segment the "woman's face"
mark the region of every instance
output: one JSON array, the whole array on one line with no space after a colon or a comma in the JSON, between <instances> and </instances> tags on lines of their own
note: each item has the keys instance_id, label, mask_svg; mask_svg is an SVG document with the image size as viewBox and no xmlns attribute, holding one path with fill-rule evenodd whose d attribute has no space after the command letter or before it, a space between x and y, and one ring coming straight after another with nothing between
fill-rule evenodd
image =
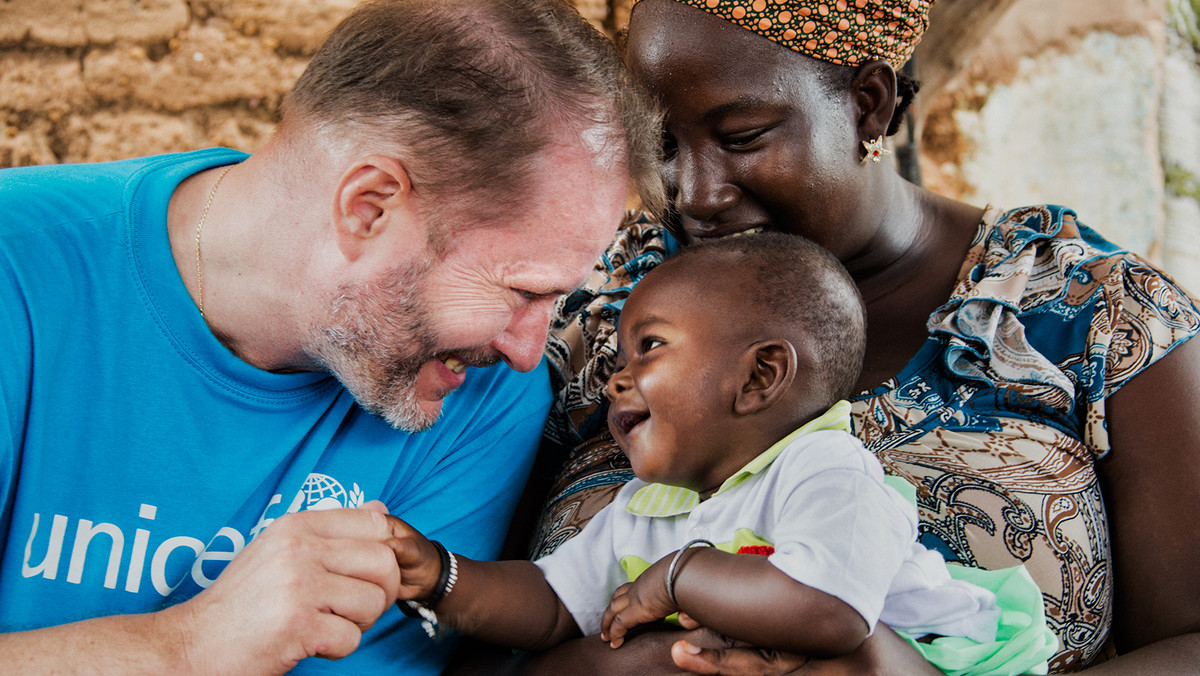
<instances>
[{"instance_id":1,"label":"woman's face","mask_svg":"<svg viewBox=\"0 0 1200 676\"><path fill-rule=\"evenodd\" d=\"M677 190L676 205L686 239L721 236L758 227L804 235L846 260L863 246L858 235L842 224L854 223L861 191L856 183L862 177L851 97L826 94L817 76L815 61L710 14L672 0L642 0L631 17L628 39L628 63L666 108L664 142Z\"/></svg>"}]
</instances>

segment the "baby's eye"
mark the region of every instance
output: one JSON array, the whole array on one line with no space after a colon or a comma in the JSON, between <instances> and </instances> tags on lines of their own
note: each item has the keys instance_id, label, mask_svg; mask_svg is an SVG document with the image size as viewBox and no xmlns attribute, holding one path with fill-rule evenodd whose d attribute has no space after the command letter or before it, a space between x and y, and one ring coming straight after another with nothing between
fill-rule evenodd
<instances>
[{"instance_id":1,"label":"baby's eye","mask_svg":"<svg viewBox=\"0 0 1200 676\"><path fill-rule=\"evenodd\" d=\"M655 337L648 337L641 339L639 347L642 354L666 343L662 340Z\"/></svg>"}]
</instances>

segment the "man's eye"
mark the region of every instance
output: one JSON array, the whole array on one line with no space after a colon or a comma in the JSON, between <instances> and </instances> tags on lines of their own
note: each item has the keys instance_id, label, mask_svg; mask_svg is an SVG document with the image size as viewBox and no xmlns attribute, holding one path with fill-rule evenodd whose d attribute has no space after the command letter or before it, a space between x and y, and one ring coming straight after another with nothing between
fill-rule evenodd
<instances>
[{"instance_id":1,"label":"man's eye","mask_svg":"<svg viewBox=\"0 0 1200 676\"><path fill-rule=\"evenodd\" d=\"M513 289L525 303L533 303L548 299L556 299L558 294L542 293L528 290L518 289Z\"/></svg>"}]
</instances>

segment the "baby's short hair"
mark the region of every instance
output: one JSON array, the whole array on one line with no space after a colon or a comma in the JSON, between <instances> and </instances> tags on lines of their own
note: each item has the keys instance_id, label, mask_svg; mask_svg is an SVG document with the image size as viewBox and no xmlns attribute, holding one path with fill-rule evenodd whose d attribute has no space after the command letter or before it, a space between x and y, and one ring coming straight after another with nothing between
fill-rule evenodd
<instances>
[{"instance_id":1,"label":"baby's short hair","mask_svg":"<svg viewBox=\"0 0 1200 676\"><path fill-rule=\"evenodd\" d=\"M831 403L851 395L861 369L866 341L866 316L863 302L855 284L841 263L825 249L805 238L781 233L765 232L701 242L685 248L659 267L693 263L712 271L714 283L719 280L718 271L727 266L734 267L745 283L744 311L735 316L719 317L719 321L732 321L763 327L763 339L777 337L808 345L817 358L817 374L825 386Z\"/></svg>"}]
</instances>

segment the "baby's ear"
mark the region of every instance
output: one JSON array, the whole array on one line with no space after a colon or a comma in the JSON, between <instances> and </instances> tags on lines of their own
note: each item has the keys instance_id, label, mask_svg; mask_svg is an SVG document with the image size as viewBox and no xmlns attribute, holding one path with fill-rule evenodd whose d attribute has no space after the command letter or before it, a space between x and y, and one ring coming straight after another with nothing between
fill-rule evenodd
<instances>
[{"instance_id":1,"label":"baby's ear","mask_svg":"<svg viewBox=\"0 0 1200 676\"><path fill-rule=\"evenodd\" d=\"M795 379L798 366L798 358L794 346L786 339L760 341L749 347L745 353L742 362L749 367L745 372L747 376L734 403L734 412L740 415L749 415L769 408L788 392Z\"/></svg>"}]
</instances>

